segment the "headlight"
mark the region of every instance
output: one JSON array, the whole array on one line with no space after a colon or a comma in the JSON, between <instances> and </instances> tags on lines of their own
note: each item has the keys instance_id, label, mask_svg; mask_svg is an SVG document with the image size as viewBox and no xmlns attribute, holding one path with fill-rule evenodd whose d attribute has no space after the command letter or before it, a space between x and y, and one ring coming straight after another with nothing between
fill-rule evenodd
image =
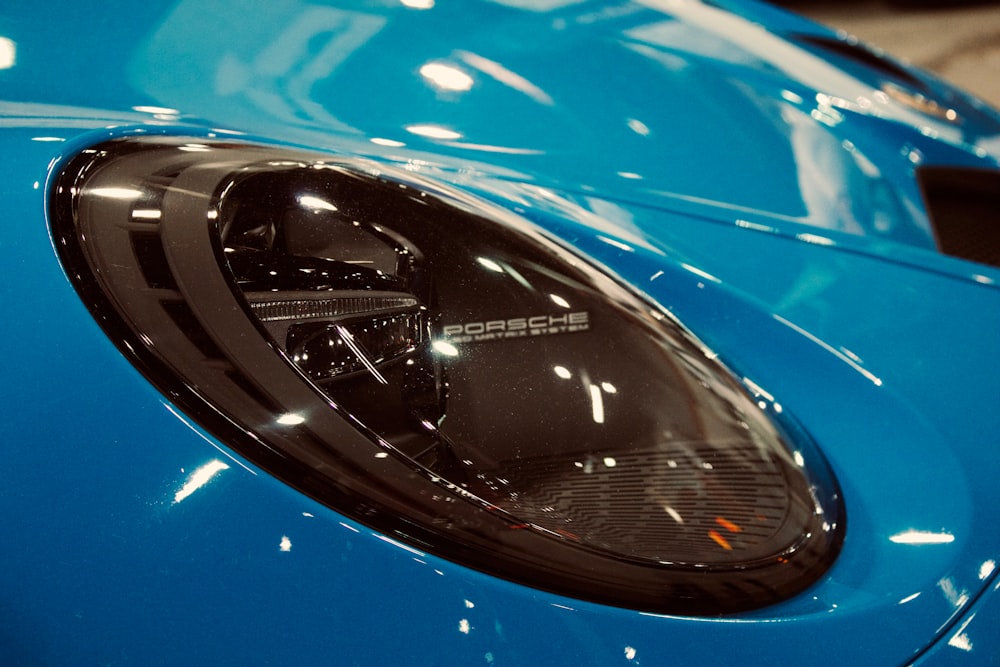
<instances>
[{"instance_id":1,"label":"headlight","mask_svg":"<svg viewBox=\"0 0 1000 667\"><path fill-rule=\"evenodd\" d=\"M579 598L634 608L684 614L717 614L764 606L800 591L821 576L839 551L845 521L835 481L818 451L792 422L756 400L683 326L658 307L525 221L507 212L410 177L362 163L258 146L195 143L163 138L119 140L88 150L65 165L53 195L53 236L74 284L110 336L148 378L201 424L250 460L339 511L419 547L502 577Z\"/></svg>"}]
</instances>

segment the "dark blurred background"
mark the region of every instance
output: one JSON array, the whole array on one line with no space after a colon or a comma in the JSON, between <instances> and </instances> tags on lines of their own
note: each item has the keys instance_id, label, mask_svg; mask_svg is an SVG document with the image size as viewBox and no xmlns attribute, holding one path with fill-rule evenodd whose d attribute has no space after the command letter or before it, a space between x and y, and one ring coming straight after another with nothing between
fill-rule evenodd
<instances>
[{"instance_id":1,"label":"dark blurred background","mask_svg":"<svg viewBox=\"0 0 1000 667\"><path fill-rule=\"evenodd\" d=\"M1000 2L992 0L784 0L778 4L832 27L839 29L924 69L930 70L1000 109Z\"/></svg>"}]
</instances>

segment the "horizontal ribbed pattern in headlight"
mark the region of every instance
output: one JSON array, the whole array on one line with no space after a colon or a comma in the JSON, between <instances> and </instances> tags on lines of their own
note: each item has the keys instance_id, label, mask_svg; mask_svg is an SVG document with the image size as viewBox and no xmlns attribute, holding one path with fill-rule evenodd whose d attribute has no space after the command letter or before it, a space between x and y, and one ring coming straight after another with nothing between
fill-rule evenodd
<instances>
[{"instance_id":1,"label":"horizontal ribbed pattern in headlight","mask_svg":"<svg viewBox=\"0 0 1000 667\"><path fill-rule=\"evenodd\" d=\"M522 519L573 533L580 539L635 558L676 563L699 563L708 557L717 562L726 557L737 563L767 557L775 541L787 541L790 536L781 533L801 524L803 517L794 515L810 509L792 504L788 496L784 467L762 456L759 448L745 441L721 441L710 443L667 442L646 450L591 452L581 461L568 457L510 462L505 468L507 478L526 491L501 506ZM726 489L726 493L712 493L711 489Z\"/></svg>"}]
</instances>

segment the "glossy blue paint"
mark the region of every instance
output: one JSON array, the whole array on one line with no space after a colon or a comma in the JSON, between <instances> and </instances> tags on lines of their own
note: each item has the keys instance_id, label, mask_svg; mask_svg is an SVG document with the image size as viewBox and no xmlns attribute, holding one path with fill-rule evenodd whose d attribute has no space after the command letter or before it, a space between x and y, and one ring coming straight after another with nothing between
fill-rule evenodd
<instances>
[{"instance_id":1,"label":"glossy blue paint","mask_svg":"<svg viewBox=\"0 0 1000 667\"><path fill-rule=\"evenodd\" d=\"M977 665L996 664L1000 655L995 629L1000 621L998 614L998 603L1000 599L997 595L998 584L994 582L990 589L990 594L984 596L963 619L962 622L949 629L947 636L943 638L914 664L922 666L945 665ZM990 566L995 568L995 564L991 563L983 567L983 578L988 577L991 570Z\"/></svg>"},{"instance_id":2,"label":"glossy blue paint","mask_svg":"<svg viewBox=\"0 0 1000 667\"><path fill-rule=\"evenodd\" d=\"M996 167L1000 156L1000 117L920 74L913 74L964 123L924 114L880 92L880 76L847 61L834 68L790 35L826 36L825 30L761 3L746 2L549 3L551 11L524 11L511 2L415 9L394 3L334 7L289 0L249 13L240 5L145 5L96 13L63 2L46 10L0 9L0 36L12 43L12 63L0 72L0 121L4 283L0 287L5 382L2 413L0 639L7 664L343 663L348 664L656 664L703 662L903 663L919 655L930 664L989 655L996 619L997 505L998 362L990 355L1000 323L1000 271L936 254L912 171L917 163ZM822 446L843 487L849 519L845 550L829 574L805 594L777 606L726 619L669 618L583 603L503 582L421 552L337 515L266 475L192 424L130 367L93 321L57 264L45 223L47 183L56 162L106 137L135 131L222 135L223 129L274 142L383 159L499 202L560 236L672 310L733 368L771 394Z\"/></svg>"}]
</instances>

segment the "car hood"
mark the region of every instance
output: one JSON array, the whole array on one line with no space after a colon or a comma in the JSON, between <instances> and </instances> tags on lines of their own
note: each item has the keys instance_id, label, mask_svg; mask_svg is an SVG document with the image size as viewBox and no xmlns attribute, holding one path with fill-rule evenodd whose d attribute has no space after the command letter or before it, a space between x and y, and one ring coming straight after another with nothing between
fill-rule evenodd
<instances>
[{"instance_id":1,"label":"car hood","mask_svg":"<svg viewBox=\"0 0 1000 667\"><path fill-rule=\"evenodd\" d=\"M849 637L836 661L907 661L949 628L993 577L1000 546L990 510L1000 499L994 441L1000 430L998 363L988 355L1000 325L1000 270L939 255L915 170L926 165L996 168L1000 151L1000 118L977 102L823 29L760 3L675 0L611 3L499 0L459 8L427 1L359 3L347 8L287 0L249 11L240 3L123 6L96 16L67 2L52 14L4 9L0 27L11 53L0 110L7 152L8 213L32 223L23 238L1 246L7 267L43 266L39 276L16 273L3 289L7 317L35 323L48 368L70 368L76 387L103 387L60 409L95 432L109 449L69 453L53 464L38 448L14 447L16 469L96 476L119 516L85 519L112 531L128 523L142 525L144 543L125 539L117 551L79 555L102 563L85 585L40 595L13 588L6 594L40 623L95 609L91 598L124 561L134 585L161 595L162 613L183 600L162 557L208 561L200 545L176 546L204 516L173 524L163 506L122 501L148 483L148 447L164 466L220 445L194 437L94 328L67 342L61 321L90 321L56 266L42 216L50 165L103 137L139 132L167 132L283 143L386 161L486 197L530 218L669 308L736 371L758 383L800 421L823 449L842 485L849 523L843 553L831 571L807 593L777 606L726 619L671 619L574 603L538 592L522 599L515 588L472 573L457 575L466 587L498 601L476 612L493 634L476 649L526 658L552 650L536 627L580 638L595 657L645 646L655 655L717 661L717 624L727 624L727 640L751 658L766 648L791 660L813 661L830 637ZM420 594L408 602L380 589L367 592L403 618L445 612L451 593L423 580L427 558L450 575L461 568L421 556L378 563ZM256 561L251 569L266 588L302 591L305 581L344 586L351 576L320 553L290 569ZM248 467L227 491L264 522L298 500ZM68 442L47 419L29 419L12 428L22 442ZM53 549L52 535L82 524L80 508L62 511L32 548ZM6 518L10 534L27 534L34 494L24 493ZM353 616L337 618L343 634L360 636L378 617L359 603ZM235 584L223 563L198 580L208 599ZM69 629L78 638L102 632L97 612ZM213 525L216 536L243 544L247 526ZM242 636L258 623L240 613L222 625ZM39 405L49 388L37 387L7 403ZM31 378L37 356L11 360L13 373ZM48 500L72 509L75 495L63 487ZM8 350L23 347L22 332L4 332ZM43 580L53 573L29 566L27 579ZM667 648L661 640L667 621L677 625ZM338 538L326 537L330 553L346 553ZM302 608L324 607L308 590ZM344 524L327 517L313 534ZM447 643L466 640L467 630L449 633ZM304 628L319 628L317 618L297 618ZM381 543L349 546L367 554ZM173 621L183 630L201 617Z\"/></svg>"},{"instance_id":2,"label":"car hood","mask_svg":"<svg viewBox=\"0 0 1000 667\"><path fill-rule=\"evenodd\" d=\"M411 163L428 162L672 208L708 206L719 216L752 215L931 248L935 244L913 171L924 165L995 166L1000 143L994 111L847 38L762 4L738 2L727 12L726 3L660 0L624 3L483 1L472 10L429 2L321 5L289 0L247 12L237 3L218 3L210 12L192 1L130 9L118 24L81 14L56 23L37 16L12 21L21 67L9 71L8 99L117 110L143 110L160 120L197 118L209 124L314 147L361 152ZM64 82L57 90L45 84L56 77Z\"/></svg>"}]
</instances>

